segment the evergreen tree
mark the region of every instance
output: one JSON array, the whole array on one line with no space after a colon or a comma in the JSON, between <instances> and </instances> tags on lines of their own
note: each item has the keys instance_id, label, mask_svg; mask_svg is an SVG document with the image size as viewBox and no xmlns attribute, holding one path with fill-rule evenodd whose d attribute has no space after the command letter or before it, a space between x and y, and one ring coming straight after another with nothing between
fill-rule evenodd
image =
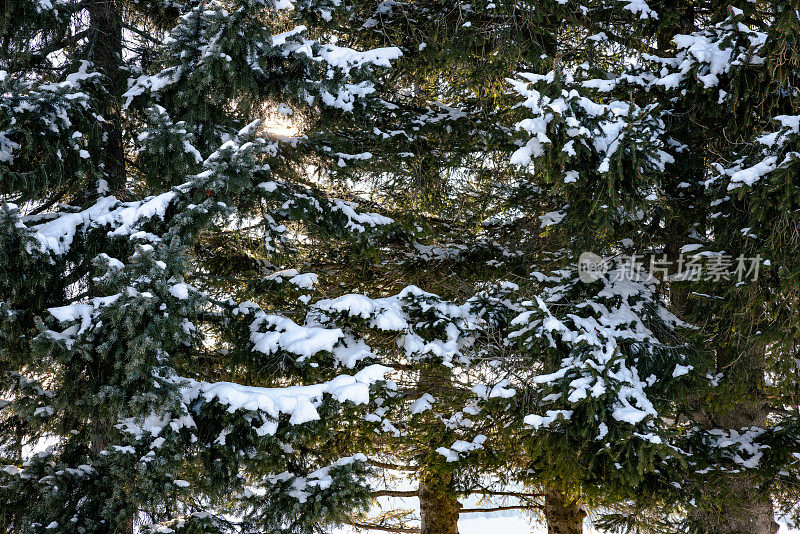
<instances>
[{"instance_id":1,"label":"evergreen tree","mask_svg":"<svg viewBox=\"0 0 800 534\"><path fill-rule=\"evenodd\" d=\"M797 2L690 2L627 0L473 3L426 1L341 4L337 1L89 2L16 0L4 8L0 116L0 266L0 363L3 373L0 521L9 531L180 531L309 532L333 523L411 531L404 510L370 514L366 506L380 496L418 497L422 534L455 534L459 515L476 512L463 498L505 499L488 507L542 511L552 533L580 532L586 510L598 510L601 527L650 531L775 532L774 506L796 523L797 479L795 187L800 149ZM393 487L398 471L418 484L410 490Z\"/></svg>"},{"instance_id":2,"label":"evergreen tree","mask_svg":"<svg viewBox=\"0 0 800 534\"><path fill-rule=\"evenodd\" d=\"M358 52L335 38L336 21L348 10L337 2L35 2L24 0L4 5L0 116L0 192L2 196L2 318L0 358L3 384L0 502L2 528L15 532L228 532L310 532L343 520L369 498L363 454L344 457L332 443L348 413L367 402L370 384L382 379L387 369L374 365L349 374L329 368L326 375L288 376L265 363L273 353L303 359L321 351L335 354L348 348L340 331L308 327L260 305L286 285L307 292L317 278L309 273L275 277L273 260L291 262L305 233L367 244L373 230L392 222L315 188L306 175L307 165L334 165L337 140L314 138L323 125L353 121L377 102L370 77L401 53L395 47ZM291 138L271 132L262 118L271 111L302 115L309 135ZM230 271L253 282L230 279Z\"/></svg>"},{"instance_id":3,"label":"evergreen tree","mask_svg":"<svg viewBox=\"0 0 800 534\"><path fill-rule=\"evenodd\" d=\"M783 311L792 291L781 281L792 272L783 224L792 219L788 177L796 175L796 60L793 55L797 37L796 5L747 3L740 8L714 3L689 3L672 13L653 2L625 6L639 15L624 33L605 29L613 17L597 17L588 39L625 48L617 62L568 64L556 61L553 72L528 75L516 85L534 116L518 125L531 138L513 157L541 177L532 191L560 201L541 222L564 238L556 266L575 265L580 251L594 250L605 256L643 254L661 263L660 292L626 287L621 294L609 290L619 276L613 261L600 293L588 300L572 268L565 274L537 276L542 282L559 284L548 291L533 316L534 340L544 338L564 359L539 381L543 399L558 409L528 419L535 427L561 430L535 434L533 453L550 461L571 455L554 453L553 440L590 453L568 471L560 461L556 474L577 473L584 481L582 493L595 486L591 473L601 474L600 491L635 502L628 514L611 515L604 524L712 532L776 532L772 498L785 510L792 509L796 439L794 403L788 396L795 383L785 370L796 363L786 344L794 317ZM618 410L627 406L626 397L639 409L652 406L655 410L643 419L662 432L634 430L617 443L607 422L628 423ZM615 350L616 358L632 358L627 376L621 363L608 368L579 356L593 345ZM633 447L635 463L603 467L607 453L624 457ZM667 502L678 514L650 514L644 510ZM581 41L566 38L561 58L585 56L568 52ZM665 306L693 326L687 329L658 306ZM614 475L623 475L622 489L634 489L636 494L615 490ZM605 423L600 433L585 430L592 420ZM648 399L624 392L641 386ZM704 269L698 277L690 272L689 263ZM551 313L547 301L567 307ZM593 433L609 443L592 445ZM600 346L593 340L600 324ZM622 390L613 384L622 376Z\"/></svg>"},{"instance_id":4,"label":"evergreen tree","mask_svg":"<svg viewBox=\"0 0 800 534\"><path fill-rule=\"evenodd\" d=\"M647 185L633 184L632 174L643 174L655 185L672 157L665 151L665 127L654 106L585 100L590 87L570 92L581 80L625 65L624 56L651 36L657 20L624 3L598 3L589 10L561 4L530 5L508 2L466 6L459 3L419 2L381 7L367 15L364 24L384 39L408 44L389 81L398 87L388 119L393 126L377 126L389 140L391 154L379 145L369 151L384 156L367 164L364 173L376 175L387 196L402 206L419 206L413 256L428 274L411 273L423 287L472 303L476 339L463 351L453 370L438 374L434 389L425 384L427 373L414 362L409 385L411 401L424 391L438 411L433 414L446 421L473 412L468 422L503 427L502 432L481 434L482 446L476 446L468 431L450 439L418 440L410 451L418 455L413 464L423 473L432 472L450 503L420 500L420 507L458 509L456 498L481 491L514 493L513 489L475 477L501 474L499 478L533 486L536 499L525 499L522 507L542 508L553 522L565 517L572 528L579 528L583 517L582 488L597 482L583 476L585 463L566 470L564 462L573 462L577 438L558 444L562 430L541 425L544 437L533 449L550 449L536 460L548 469L534 472L519 445L531 434L523 425L531 411L548 408L530 402L549 394L528 386L532 377L566 357L523 338L545 331L512 318L540 319L527 308L539 309L531 295L568 281L564 274L530 276L531 264L554 270L574 264L582 246L604 253L635 233L636 205L645 203ZM634 361L654 351L672 368L659 367L659 375L688 363L688 356L672 350L650 330L671 329L681 322L665 313L651 280L643 279L632 289L594 287L597 297L575 284L574 295L604 306L607 313L648 309L654 313L637 319L635 326L619 323L619 331L598 325L593 334L597 346L610 342L621 347L621 353L604 355L613 389L583 415L595 425L581 431L584 439L602 434L596 426L619 411L619 403L643 415L632 423L624 418L610 436L629 453L615 491L599 491L612 503L652 471L654 450L674 454L676 448L652 442L664 437L664 424L644 392ZM513 139L512 128L527 109L517 107L506 80L520 72L537 72L526 79L543 90L526 96L525 106L538 114L520 125L540 139ZM466 376L489 385L463 397L451 376ZM437 517L438 528L422 524L422 531L454 532L456 514ZM615 38L593 50L587 47L603 29ZM538 150L550 133L558 138L551 151ZM626 129L631 133L622 144L614 144L614 133ZM528 163L536 157L535 175L513 165ZM563 379L558 388L582 377L579 364L569 380ZM579 459L594 463L594 443ZM580 235L577 230L597 223L597 233ZM423 451L439 451L446 463L432 454L419 465ZM389 440L383 450L398 453L397 440ZM606 200L615 207L604 213L594 208ZM579 186L560 185L575 183L579 170L588 174ZM402 429L412 435L421 427L407 422ZM667 401L663 418L675 413L674 405ZM570 205L575 215L565 218L564 205ZM501 400L513 397L514 411ZM451 270L457 275L450 280L440 276ZM407 20L414 20L413 32L407 31ZM618 302L628 289L630 301ZM598 67L580 66L596 59ZM492 465L487 450L500 463ZM576 156L571 167L563 159ZM435 435L447 436L443 427Z\"/></svg>"},{"instance_id":5,"label":"evergreen tree","mask_svg":"<svg viewBox=\"0 0 800 534\"><path fill-rule=\"evenodd\" d=\"M687 145L692 158L707 163L703 175L690 186L698 192L690 213L684 248L709 258L707 266L728 265L730 277L706 277L694 284L692 296L684 305L685 315L700 328L710 348L710 387L690 400L692 423L686 450L696 457L698 471L684 483L689 496L689 526L717 532L775 532L774 507L787 512L789 521L796 523L794 505L797 474L793 454L797 446L794 358L791 344L796 316L792 311L794 259L791 254L793 238L785 225L793 219L792 179L797 176L798 64L797 60L798 24L796 2L709 6L712 16L707 24L695 23L694 31L674 36L677 54L659 62L663 69L655 83L663 87L678 112L689 108L702 126L696 133L702 140Z\"/></svg>"},{"instance_id":6,"label":"evergreen tree","mask_svg":"<svg viewBox=\"0 0 800 534\"><path fill-rule=\"evenodd\" d=\"M395 100L396 125L415 124L411 131L392 128L391 150L408 140L408 149L390 170L373 161L366 172L380 172L389 196L413 193L414 180L426 175L422 196L436 190L440 205L420 204L444 220L423 215L438 246L414 245L434 270L455 269L463 292L474 292L481 283L513 278L521 287L517 297L507 297L501 314L514 331L494 354L503 354L517 409L531 428L529 483L550 487L551 501L563 503L564 528L580 530L581 506L617 506L602 525L729 532L772 531L772 496L784 510L792 509L794 427L788 394L794 388L792 351L781 344L792 324L789 283L762 279L777 264L775 248L781 248L780 278L791 272L785 250L791 210L785 196L736 204L730 191L755 185L762 176L792 176L794 162L796 74L793 53L797 28L792 5L747 3L739 9L712 2L593 2L585 5L561 4L467 6L426 3L383 6L366 20L378 35L406 35L408 52L393 75L409 101ZM578 280L579 254L587 250L611 258L605 278L588 284ZM488 91L498 71L509 78L523 105L515 111ZM451 496L469 493L458 481L469 470L489 467L479 459L473 464L459 456L462 463L445 475ZM508 134L507 122L524 109L530 115L518 119L519 144L512 149L498 137ZM757 281L736 278L758 258L769 258ZM504 153L528 172L523 179L491 157ZM392 21L413 18L416 34L392 32ZM459 215L477 222L495 211L478 232L456 224ZM477 268L498 251L506 252L498 269ZM766 228L770 252L756 244L757 228ZM705 274L695 281L684 268L701 262ZM446 294L454 288L429 276L424 281ZM492 50L492 39L502 34L507 51ZM640 265L619 263L637 253ZM673 514L652 513L669 504ZM776 297L777 308L761 309ZM418 155L420 145L435 158ZM493 34L492 20L505 30ZM487 350L479 341L469 351ZM528 30L527 42L514 32ZM477 144L485 152L472 159ZM755 343L769 331L775 337ZM524 263L535 266L521 276Z\"/></svg>"}]
</instances>

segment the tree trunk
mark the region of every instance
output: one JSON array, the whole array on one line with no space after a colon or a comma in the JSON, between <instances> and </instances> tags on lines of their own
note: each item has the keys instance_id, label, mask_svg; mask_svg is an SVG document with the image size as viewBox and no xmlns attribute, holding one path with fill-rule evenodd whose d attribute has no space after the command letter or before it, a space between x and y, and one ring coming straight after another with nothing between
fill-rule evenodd
<instances>
[{"instance_id":1,"label":"tree trunk","mask_svg":"<svg viewBox=\"0 0 800 534\"><path fill-rule=\"evenodd\" d=\"M436 481L430 480L426 483L420 480L419 489L419 498L421 519L420 534L458 534L457 522L461 505L451 490L450 477L439 477Z\"/></svg>"},{"instance_id":2,"label":"tree trunk","mask_svg":"<svg viewBox=\"0 0 800 534\"><path fill-rule=\"evenodd\" d=\"M86 6L89 16L89 44L88 57L92 62L95 69L103 75L102 83L104 94L99 95L104 122L100 125L104 139L103 154L91 154L91 157L98 158L103 162L103 177L105 184L97 183L94 190L87 191L87 196L91 198L98 194L110 194L119 197L125 195L126 175L123 140L122 110L120 104L120 97L125 89L127 74L122 68L122 55L123 49L121 15L121 7L117 0L90 0ZM92 451L96 454L101 454L110 441L108 434L112 431L114 421L101 421L97 421L97 433L91 444ZM134 516L132 512L111 531L115 534L132 534L134 530Z\"/></svg>"},{"instance_id":3,"label":"tree trunk","mask_svg":"<svg viewBox=\"0 0 800 534\"><path fill-rule=\"evenodd\" d=\"M721 386L732 401L724 402L723 407L703 410L695 414L695 420L706 428L721 428L739 431L753 426L762 428L766 427L769 413L769 405L763 392L764 366L764 347L762 343L751 341L752 336L740 336L734 346L717 349L717 370L726 374ZM774 510L771 495L760 487L758 475L746 471L742 473L722 474L708 478L702 489L703 505L691 511L689 519L700 531L716 534L775 534L779 526L774 519Z\"/></svg>"},{"instance_id":4,"label":"tree trunk","mask_svg":"<svg viewBox=\"0 0 800 534\"><path fill-rule=\"evenodd\" d=\"M754 490L757 482L752 476L744 475L729 475L723 480L715 478L715 484L703 489L708 491L704 496L707 500L719 495L718 507L708 506L701 509L693 509L689 515L689 519L696 531L711 534L775 534L780 526L775 522L772 499L767 495L758 494ZM739 492L738 495L731 492Z\"/></svg>"},{"instance_id":5,"label":"tree trunk","mask_svg":"<svg viewBox=\"0 0 800 534\"><path fill-rule=\"evenodd\" d=\"M583 531L583 521L586 515L578 502L570 500L561 491L553 489L548 489L545 493L544 513L548 530L548 534L581 534Z\"/></svg>"},{"instance_id":6,"label":"tree trunk","mask_svg":"<svg viewBox=\"0 0 800 534\"><path fill-rule=\"evenodd\" d=\"M453 473L441 466L441 458L435 450L440 444L441 438L447 431L437 416L425 422L428 426L424 442L420 444L433 459L429 466L421 466L418 493L421 521L420 534L458 534L457 523L461 506L454 490ZM451 369L434 361L433 363L422 363L418 385L419 393L428 393L435 397L441 397L444 391L448 391L451 385Z\"/></svg>"},{"instance_id":7,"label":"tree trunk","mask_svg":"<svg viewBox=\"0 0 800 534\"><path fill-rule=\"evenodd\" d=\"M105 137L104 154L92 154L92 157L100 157L103 163L106 185L106 190L97 192L119 195L124 190L126 181L124 153L122 134L122 116L119 99L125 88L127 75L122 69L122 32L120 8L115 0L92 0L86 5L89 16L89 59L93 62L95 69L103 74L103 87L106 94L101 96L102 102L101 108L105 121L101 126Z\"/></svg>"}]
</instances>

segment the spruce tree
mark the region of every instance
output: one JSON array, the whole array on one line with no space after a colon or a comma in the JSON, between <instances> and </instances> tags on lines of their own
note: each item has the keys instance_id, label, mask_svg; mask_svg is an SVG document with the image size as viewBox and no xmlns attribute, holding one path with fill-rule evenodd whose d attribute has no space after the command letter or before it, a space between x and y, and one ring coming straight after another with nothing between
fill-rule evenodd
<instances>
[{"instance_id":1,"label":"spruce tree","mask_svg":"<svg viewBox=\"0 0 800 534\"><path fill-rule=\"evenodd\" d=\"M368 401L370 385L382 379L387 369L373 365L348 374L340 367L296 377L268 364L271 356L303 360L321 351L336 354L348 348L341 331L305 326L266 306L274 294L294 295L292 306L317 280L313 273L271 274L280 262L292 263L305 234L367 244L371 233L391 220L358 210L354 203L331 197L308 180L308 167L335 165L338 139L317 136L323 125L353 121L376 105L371 77L401 53L393 47L357 52L336 36L337 22L348 10L337 2L35 2L24 0L4 5L0 116L0 150L2 323L0 357L3 384L0 500L2 528L15 532L264 532L310 532L343 520L369 498L363 454L343 457L333 443L347 414ZM263 118L271 113L300 115L307 134L290 137L272 132Z\"/></svg>"},{"instance_id":2,"label":"spruce tree","mask_svg":"<svg viewBox=\"0 0 800 534\"><path fill-rule=\"evenodd\" d=\"M796 522L794 489L797 475L792 454L797 446L794 357L791 346L796 318L792 304L794 267L792 221L794 216L792 180L797 176L798 106L797 3L709 5L710 18L705 24L696 18L692 31L675 35L676 54L660 61L659 78L654 81L672 100L677 118L684 109L691 109L698 138L687 144L692 159L707 164L699 181L691 181L691 190L698 191L690 208L684 248L707 258L708 265L728 265L730 277L707 277L693 284L691 298L684 298L683 311L707 339L710 387L692 397L689 408L694 425L688 433L687 451L697 458L697 469L683 485L689 494L688 518L690 527L715 532L775 532L774 508L788 513L787 520Z\"/></svg>"},{"instance_id":3,"label":"spruce tree","mask_svg":"<svg viewBox=\"0 0 800 534\"><path fill-rule=\"evenodd\" d=\"M619 509L600 521L604 525L732 532L772 530L772 496L782 509L792 509L793 422L785 407L795 405L786 395L793 388L791 351L778 344L791 326L789 282L737 279L738 259L769 258L760 273L776 268L775 243L786 244L791 208L783 209L786 197L763 199L764 205L734 203L731 191L753 186L763 176L792 176L796 79L793 51L797 26L792 6L747 3L739 9L712 2L596 2L580 5L568 2L555 4L470 6L424 3L385 7L366 20L379 36L392 35L391 21L414 15L416 35L408 38L408 72L401 67L392 81L417 99L397 101L396 116L417 117L396 122L415 125L410 131L392 128L391 148L409 142L388 170L375 161L367 172L381 172L389 196L414 194L415 179L426 177L418 203L439 217L426 217L435 246L414 245L435 272L450 268L459 273L462 292L510 277L522 288L515 297L505 297L501 315L514 332L494 350L519 393L513 396L516 410L529 426L527 482L549 487L551 517L566 517L564 528L580 529L582 507L596 505ZM605 277L588 284L577 278L581 251L612 257ZM519 109L484 92L497 72L487 66L497 66L521 97ZM686 278L683 262L701 263L708 272L726 260L728 271L719 277ZM478 232L453 224L455 213L481 217L496 212ZM445 476L452 497L469 491L451 482L469 470L467 460ZM519 133L514 149L498 140L516 114ZM484 155L504 153L526 173L523 177ZM492 49L492 24L504 27L505 54ZM506 245L501 269L477 268ZM446 294L453 289L429 276L424 281ZM754 244L761 226L771 253ZM777 309L761 310L777 294ZM639 265L619 262L638 253ZM423 204L433 190L439 205ZM477 143L486 153L470 158ZM469 66L486 68L471 78ZM527 42L513 34L528 29ZM535 266L521 276L521 263ZM768 341L756 342L766 332L774 332ZM782 260L782 277L791 271ZM657 513L669 505L674 513ZM484 349L479 341L469 352Z\"/></svg>"},{"instance_id":4,"label":"spruce tree","mask_svg":"<svg viewBox=\"0 0 800 534\"><path fill-rule=\"evenodd\" d=\"M17 2L4 9L0 115L1 287L0 360L3 369L1 501L3 526L12 531L115 531L147 530L308 532L332 523L407 529L401 509L371 517L365 506L378 496L418 497L422 533L455 533L465 496L509 497L497 507L541 510L552 532L580 532L586 510L601 510L597 523L608 528L708 532L775 532L774 505L793 521L796 514L795 199L798 153L797 3L632 1L355 3L323 2ZM378 484L399 471L418 483L411 491ZM286 135L259 119L270 114L300 131ZM357 209L353 183L375 201L367 212ZM720 274L686 276L686 262ZM580 262L606 260L588 279Z\"/></svg>"},{"instance_id":5,"label":"spruce tree","mask_svg":"<svg viewBox=\"0 0 800 534\"><path fill-rule=\"evenodd\" d=\"M530 434L524 423L532 411L548 407L530 404L538 396L548 395L528 386L533 375L563 358L524 339L536 329L526 329L522 317L509 324L517 314L533 321L537 307L532 295L545 290L530 265L553 270L575 264L568 251L596 244L597 251L607 251L630 230L620 229L606 236L610 226L624 223L625 214L612 220L588 210L599 227L596 235L578 236L576 230L587 226L587 210L623 172L642 170L655 183L669 158L662 140L651 141L652 134L661 135L664 125L654 110L645 106L598 103L599 111L582 109L581 94L569 94L570 109L559 109L561 89L571 89L575 79L565 76L588 59L618 68L629 48L650 37L656 18L639 23L641 13L622 3L598 3L590 12L571 5L530 5L507 1L482 5L435 2L415 2L368 13L365 24L383 39L406 43L407 51L388 81L401 89L387 118L394 126L377 126L390 139L391 153L381 152L380 144L370 151L384 156L363 171L377 174L387 196L402 205L418 206L413 257L428 273L413 273L422 287L472 303L475 340L463 352L452 375L478 377L489 385L486 390L475 386L473 398L459 396L459 385L446 376L436 376L436 388L424 385L426 373L420 369L409 385L413 401L424 391L442 419L475 411L469 422L503 426L496 434L484 433L479 448L465 430L457 441L417 442L411 451L439 450L446 462L426 460L435 474L454 509L456 497L487 490L475 477L500 473L503 479L532 486L536 498L522 504L532 509L542 508L555 521L564 516L571 525L582 524L581 486L593 483L575 478L585 468L565 469L564 463L573 461L576 440L559 444L560 429L541 428L547 439L532 447L552 451L536 460L549 468L536 473L521 446ZM655 314L638 319L635 328L594 332L622 346L625 353L606 356L614 390L604 397L605 407L592 406L586 418L591 420L599 409L612 413L620 391L627 404L637 406L630 390L641 398L644 418L634 425L623 421L613 435L616 443L629 450L627 464L617 484L621 493L645 477L643 465L652 468L653 450L675 450L652 443L662 431L638 377L628 380L637 351L658 351L671 366L670 374L687 356L669 350L648 328L670 328L681 323L677 318ZM531 128L548 123L554 114L562 114L558 135L565 137L576 119L584 124L574 168L563 168L557 157L538 153L534 177L518 164L527 162L519 141L533 151L535 141L513 139L513 126L525 117L526 107L517 107L506 79L531 71L543 73L526 80L544 87L553 109L523 123ZM558 183L584 168L591 169L588 180L599 181L591 192L575 185L576 216L563 221L564 195ZM625 308L664 310L653 288L654 281L640 280ZM620 314L619 295L593 288L598 297L576 284L574 293ZM596 53L586 47L586 38L605 30L627 48L620 52L615 41L599 46ZM620 150L611 145L613 128L635 130ZM455 514L442 520L442 532L454 531ZM630 209L637 199L611 200ZM605 159L614 172L594 170ZM563 230L548 227L543 221L563 222ZM496 483L494 492L515 492ZM395 454L398 449L392 440L386 448ZM560 280L541 275L555 286ZM412 18L414 32L404 31ZM383 165L394 153L397 162ZM559 140L556 155L568 139ZM420 427L406 424L410 434ZM556 63L559 72L546 75ZM512 398L513 411L503 397ZM531 98L527 108L540 103ZM452 280L441 276L452 270ZM586 450L584 458L598 452Z\"/></svg>"},{"instance_id":6,"label":"spruce tree","mask_svg":"<svg viewBox=\"0 0 800 534\"><path fill-rule=\"evenodd\" d=\"M613 17L596 17L588 39L608 44L597 49L625 51L616 62L569 64L558 60L551 72L526 75L516 85L534 116L518 125L530 138L514 157L521 164L532 162L535 175L544 174L535 184L560 201L541 222L566 240L567 250L557 250L559 267L572 264L567 272L537 276L557 288L547 290L534 315L534 340L548 341L551 350L562 344L561 361L542 379L544 399L558 408L529 418L533 426L561 429L533 440L534 456L556 461L552 439L573 449L598 446L568 471L586 480L581 491L594 488L591 472L599 468L601 492L634 502L627 512L608 517L606 525L715 532L775 532L773 498L783 510L793 509L795 426L792 374L785 371L795 363L790 348L793 314L783 312L792 293L789 238L783 225L792 219L790 176L796 175L796 5L746 3L739 8L711 2L661 7L654 2L629 4L626 8L638 14L624 34L612 27ZM618 275L613 261L596 297L586 301L585 292L600 280L584 286L574 280L577 251L595 250L605 256L641 254L661 262L657 291L628 288L615 297L609 286ZM662 431L653 433L636 431L616 443L607 421L625 422L614 407L626 407L625 397L592 361L576 357L594 344L595 319L601 327L600 345L624 359L628 350L636 349L624 387L641 385L649 400L636 401L635 407L653 406L653 412L642 420ZM602 467L606 454L624 455L634 448L633 463ZM566 38L561 58L586 56L567 52L581 41ZM691 262L705 270L698 276L675 271ZM672 507L672 514L646 512L653 505ZM633 331L614 341L622 325ZM585 428L604 425L595 438ZM551 313L547 302L568 306ZM619 379L624 368L618 366L611 377ZM588 362L587 376L575 372ZM615 490L616 475L625 480Z\"/></svg>"}]
</instances>

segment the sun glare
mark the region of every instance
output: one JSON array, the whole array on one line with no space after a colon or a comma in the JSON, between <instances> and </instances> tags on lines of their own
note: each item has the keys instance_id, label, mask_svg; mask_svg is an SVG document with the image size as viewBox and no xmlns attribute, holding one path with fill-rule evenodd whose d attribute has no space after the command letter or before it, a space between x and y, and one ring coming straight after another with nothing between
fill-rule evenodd
<instances>
[{"instance_id":1,"label":"sun glare","mask_svg":"<svg viewBox=\"0 0 800 534\"><path fill-rule=\"evenodd\" d=\"M271 106L265 110L265 120L263 126L264 131L272 136L280 138L296 138L302 135L300 118L296 116L291 108L285 104L280 104L276 106Z\"/></svg>"}]
</instances>

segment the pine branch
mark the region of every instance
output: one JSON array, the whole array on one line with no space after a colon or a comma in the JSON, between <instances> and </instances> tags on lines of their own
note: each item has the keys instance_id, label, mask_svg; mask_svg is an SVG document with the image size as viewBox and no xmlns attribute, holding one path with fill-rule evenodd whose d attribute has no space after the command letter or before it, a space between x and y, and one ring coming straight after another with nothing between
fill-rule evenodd
<instances>
[{"instance_id":1,"label":"pine branch","mask_svg":"<svg viewBox=\"0 0 800 534\"><path fill-rule=\"evenodd\" d=\"M640 49L651 55L658 55L659 50L649 46L629 35L628 36L618 35L613 32L607 27L598 25L590 19L576 14L566 15L564 20L571 23L576 24L591 32L604 32L609 39L623 46L633 49Z\"/></svg>"},{"instance_id":2,"label":"pine branch","mask_svg":"<svg viewBox=\"0 0 800 534\"><path fill-rule=\"evenodd\" d=\"M31 53L25 61L19 62L10 62L9 71L15 72L35 67L46 59L48 55L75 43L88 36L90 29L85 29L75 34L57 39L42 48Z\"/></svg>"}]
</instances>

